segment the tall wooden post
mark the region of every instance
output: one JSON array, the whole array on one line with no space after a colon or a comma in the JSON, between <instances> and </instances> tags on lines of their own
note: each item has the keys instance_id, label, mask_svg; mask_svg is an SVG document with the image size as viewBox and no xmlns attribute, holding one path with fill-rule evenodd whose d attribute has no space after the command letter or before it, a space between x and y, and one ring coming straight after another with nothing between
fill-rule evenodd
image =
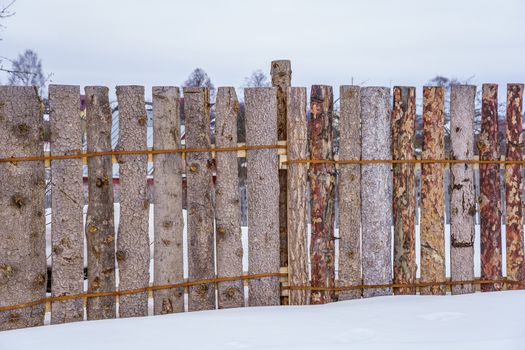
<instances>
[{"instance_id":1,"label":"tall wooden post","mask_svg":"<svg viewBox=\"0 0 525 350\"><path fill-rule=\"evenodd\" d=\"M339 166L338 198L339 202L339 275L337 282L339 286L360 285L362 281L361 268L361 166L357 164L346 164ZM361 160L361 127L360 88L356 86L340 86L340 160ZM349 291L339 292L337 297L339 301L359 298L362 293L361 289Z\"/></svg>"},{"instance_id":2,"label":"tall wooden post","mask_svg":"<svg viewBox=\"0 0 525 350\"><path fill-rule=\"evenodd\" d=\"M421 256L421 282L443 282L445 278L444 208L444 187L443 164L422 164L421 177L421 213L420 234ZM444 158L444 87L438 87L424 86L423 91L423 134L422 159L436 160ZM445 289L442 285L420 288L420 294L445 294Z\"/></svg>"},{"instance_id":3,"label":"tall wooden post","mask_svg":"<svg viewBox=\"0 0 525 350\"><path fill-rule=\"evenodd\" d=\"M481 280L496 280L502 278L502 253L501 230L501 213L500 170L499 164L480 164L480 194L479 203L480 207L481 275ZM498 134L498 101L497 94L498 84L483 84L482 91L481 130L478 143L479 154L481 160L495 161L500 159L500 148ZM481 284L481 291L492 291L501 290L501 284Z\"/></svg>"},{"instance_id":4,"label":"tall wooden post","mask_svg":"<svg viewBox=\"0 0 525 350\"><path fill-rule=\"evenodd\" d=\"M335 255L334 242L335 194L336 172L335 165L326 163L311 163L309 171L311 201L311 281L312 287L324 287L333 288L335 284ZM333 94L331 86L319 85L313 85L311 91L309 130L309 143L312 160L333 160ZM336 294L332 291L311 291L311 304L321 304L333 301Z\"/></svg>"},{"instance_id":5,"label":"tall wooden post","mask_svg":"<svg viewBox=\"0 0 525 350\"><path fill-rule=\"evenodd\" d=\"M415 239L415 218L416 200L415 177L415 164L393 164L393 201L394 251L393 271L394 271L394 284L413 284L416 280ZM415 119L416 115L415 106L415 87L399 87L395 86L393 90L392 135L392 157L396 160L412 160L416 157L414 147L415 141ZM394 288L394 294L415 294L415 288Z\"/></svg>"},{"instance_id":6,"label":"tall wooden post","mask_svg":"<svg viewBox=\"0 0 525 350\"><path fill-rule=\"evenodd\" d=\"M505 166L506 213L506 256L507 278L511 280L525 280L524 243L523 218L522 195L523 189L522 166L518 163ZM506 136L507 144L506 160L522 160L523 146L522 111L524 84L507 84L507 110L506 114L507 124ZM506 289L520 289L524 286L514 285L509 285Z\"/></svg>"},{"instance_id":7,"label":"tall wooden post","mask_svg":"<svg viewBox=\"0 0 525 350\"><path fill-rule=\"evenodd\" d=\"M451 164L450 195L451 231L451 277L453 281L474 279L474 220L476 213L473 164ZM473 155L473 148L474 132L473 127L475 106L474 106L476 87L472 85L452 85L451 90L451 103L450 107L451 115L451 150L453 159L471 159ZM472 284L452 286L452 294L470 293L474 291Z\"/></svg>"},{"instance_id":8,"label":"tall wooden post","mask_svg":"<svg viewBox=\"0 0 525 350\"><path fill-rule=\"evenodd\" d=\"M362 225L363 281L365 285L372 284L388 284L392 282L391 240L392 186L391 164L380 163L382 164L363 164L361 177L362 183L361 191L362 205ZM391 124L390 89L383 87L366 87L361 89L362 152L362 160L383 159L391 159ZM382 288L380 289L366 289L362 292L365 297L388 295L392 293L392 288Z\"/></svg>"}]
</instances>

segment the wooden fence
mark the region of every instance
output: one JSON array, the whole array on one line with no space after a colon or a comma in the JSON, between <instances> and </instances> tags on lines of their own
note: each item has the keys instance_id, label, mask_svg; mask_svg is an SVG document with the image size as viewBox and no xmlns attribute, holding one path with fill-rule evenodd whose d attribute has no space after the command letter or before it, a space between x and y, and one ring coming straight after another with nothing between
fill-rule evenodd
<instances>
[{"instance_id":1,"label":"wooden fence","mask_svg":"<svg viewBox=\"0 0 525 350\"><path fill-rule=\"evenodd\" d=\"M0 330L43 325L47 306L53 323L148 315L148 298L153 297L153 314L248 306L319 303L388 294L457 294L473 292L478 284L483 291L522 288L525 277L522 200L522 112L523 84L508 84L507 102L506 157L500 157L498 141L497 85L483 84L482 126L478 144L474 145L474 110L475 86L459 85L451 87L451 159L444 159L444 87L423 87L423 143L421 156L415 156L416 88L340 86L340 152L334 153L333 92L330 86L312 85L308 110L306 88L290 87L291 68L288 61L272 62L273 87L245 89L246 144L237 143L238 98L233 87L219 88L215 105L215 144L211 143L209 95L206 88L183 88L186 141L181 145L181 91L176 87L153 87L153 149L147 149L147 124L143 86L118 86L116 92L119 109L119 141L115 151L111 146L112 118L107 87L85 87L87 149L82 148L79 86L52 85L49 89L50 154L44 152L42 103L33 87L0 86L0 206ZM247 251L243 250L237 156L247 156L248 223ZM51 185L50 292L47 288L46 231L44 196L46 181ZM446 277L445 192L450 190L450 277ZM475 215L480 212L480 250L481 280L474 279ZM421 168L420 234L416 236L416 166ZM114 204L112 156L117 159L120 184L119 207ZM149 213L147 162L153 161L154 211ZM88 168L88 202L84 220L83 162ZM183 214L182 176L187 180L187 220ZM474 192L474 167L479 167L480 196ZM505 196L500 195L500 166L504 168ZM450 189L444 189L444 169L450 169ZM335 222L337 204L340 224L336 235ZM503 278L502 256L506 256L506 278ZM506 206L505 223L501 221L502 203ZM248 256L248 270L243 272L243 257ZM45 172L50 160L51 178L46 180ZM474 146L479 148L480 159L474 159ZM506 229L506 244L502 244L502 227ZM115 219L115 209L119 212L119 224ZM418 280L416 260L420 256Z\"/></svg>"}]
</instances>

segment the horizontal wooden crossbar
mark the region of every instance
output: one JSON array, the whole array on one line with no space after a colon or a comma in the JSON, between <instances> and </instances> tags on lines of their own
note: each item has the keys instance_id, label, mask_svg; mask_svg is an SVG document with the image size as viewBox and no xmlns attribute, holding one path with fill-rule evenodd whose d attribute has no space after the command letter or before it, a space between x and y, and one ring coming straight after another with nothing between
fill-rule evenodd
<instances>
[{"instance_id":1,"label":"horizontal wooden crossbar","mask_svg":"<svg viewBox=\"0 0 525 350\"><path fill-rule=\"evenodd\" d=\"M525 165L525 160L499 160L459 159L381 159L359 160L332 160L310 159L299 159L295 160L288 160L282 163L289 165L290 164L357 164L361 165L366 164L489 164L518 165Z\"/></svg>"}]
</instances>

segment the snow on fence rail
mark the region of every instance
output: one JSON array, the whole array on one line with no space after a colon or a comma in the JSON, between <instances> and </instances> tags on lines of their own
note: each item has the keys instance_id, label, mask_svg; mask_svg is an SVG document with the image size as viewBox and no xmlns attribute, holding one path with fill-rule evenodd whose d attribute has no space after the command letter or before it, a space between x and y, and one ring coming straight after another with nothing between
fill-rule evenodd
<instances>
[{"instance_id":1,"label":"snow on fence rail","mask_svg":"<svg viewBox=\"0 0 525 350\"><path fill-rule=\"evenodd\" d=\"M444 159L444 88L423 87L423 135L422 158L416 158L414 143L416 134L415 87L390 88L342 86L340 90L340 153L334 154L333 92L331 86L313 85L310 96L310 110L307 114L306 88L290 87L290 62L276 61L272 66L274 87L245 89L247 145L237 144L238 99L234 88L219 88L216 103L215 146L210 143L210 104L207 88L185 88L186 145L180 143L181 95L178 87L153 87L153 149L147 150L147 125L143 86L117 86L120 126L118 148L111 150L112 118L107 87L86 87L87 153L82 151L79 86L51 85L49 91L51 139L49 156L44 155L42 103L32 87L0 86L0 172L3 182L0 192L0 330L43 325L46 303L50 303L51 323L148 315L148 297L152 293L154 314L188 311L230 307L320 303L385 294L444 294L448 285L453 294L473 292L478 283L483 291L522 287L525 279L522 202L522 124L523 84L509 84L507 102L507 157L502 161L498 146L497 85L483 84L482 124L479 142L480 160L474 159L473 129L475 86L452 86L451 99L452 159ZM243 251L237 159L239 149L246 151L248 191L248 251ZM445 276L444 168L451 168L451 281ZM51 289L47 291L45 207L45 161L51 161ZM416 165L421 162L420 281L416 275ZM481 281L474 279L474 217L479 209L481 218ZM188 242L188 280L184 279L183 171L187 180ZM114 219L113 155L119 163L121 194L118 233ZM150 219L147 191L147 167L150 154L154 165L154 215ZM500 164L505 168L506 245L502 247ZM83 161L87 157L88 177L88 210L84 224ZM473 167L479 162L481 193L475 198ZM339 235L335 233L335 207L339 205ZM248 273L243 275L243 258L248 254ZM148 223L153 218L153 241L148 234ZM503 280L502 261L505 253L507 278Z\"/></svg>"}]
</instances>

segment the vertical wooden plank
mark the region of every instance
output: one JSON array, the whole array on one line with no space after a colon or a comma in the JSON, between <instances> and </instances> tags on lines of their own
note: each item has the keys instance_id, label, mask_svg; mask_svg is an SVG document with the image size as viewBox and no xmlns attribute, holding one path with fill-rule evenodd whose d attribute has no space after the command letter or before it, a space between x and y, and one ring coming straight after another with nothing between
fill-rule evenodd
<instances>
[{"instance_id":1,"label":"vertical wooden plank","mask_svg":"<svg viewBox=\"0 0 525 350\"><path fill-rule=\"evenodd\" d=\"M339 172L339 274L338 284L343 286L360 285L362 281L361 268L361 166L357 164L340 165ZM361 160L361 132L360 99L360 88L356 86L340 86L340 160ZM360 298L362 290L338 292L338 301Z\"/></svg>"},{"instance_id":2,"label":"vertical wooden plank","mask_svg":"<svg viewBox=\"0 0 525 350\"><path fill-rule=\"evenodd\" d=\"M216 240L217 250L217 271L218 277L230 277L242 275L243 271L242 261L243 253L241 233L240 200L237 152L216 152L216 175L215 204L216 225L217 235ZM216 147L237 147L237 118L239 110L239 105L234 87L220 87L218 91L216 103L216 116L215 139ZM244 303L244 289L242 281L229 281L218 283L218 304L219 308L243 307Z\"/></svg>"},{"instance_id":3,"label":"vertical wooden plank","mask_svg":"<svg viewBox=\"0 0 525 350\"><path fill-rule=\"evenodd\" d=\"M153 155L154 171L154 284L157 285L183 283L183 231L184 225L182 207L182 153L171 153ZM180 92L178 87L153 87L153 146L155 150L180 149ZM160 290L154 292L154 315L184 311L184 288Z\"/></svg>"},{"instance_id":4,"label":"vertical wooden plank","mask_svg":"<svg viewBox=\"0 0 525 350\"><path fill-rule=\"evenodd\" d=\"M119 290L142 288L148 286L149 280L150 252L148 230L149 202L147 196L147 154L138 155L121 155L117 157L119 165L120 195L120 220L117 239L117 251L116 255L119 271ZM147 150L147 118L144 101L144 86L117 86L116 91L119 109L119 129L118 150ZM147 316L148 312L148 299L147 292L122 296L119 300L119 317Z\"/></svg>"},{"instance_id":5,"label":"vertical wooden plank","mask_svg":"<svg viewBox=\"0 0 525 350\"><path fill-rule=\"evenodd\" d=\"M476 213L473 166L472 164L451 164L450 196L451 228L451 277L453 281L474 279L474 221ZM451 159L471 159L473 155L473 144L474 134L473 125L475 108L474 104L476 91L476 87L472 85L452 85L451 90L451 102L450 106L451 118ZM471 284L462 285L452 286L452 294L459 294L475 292Z\"/></svg>"},{"instance_id":6,"label":"vertical wooden plank","mask_svg":"<svg viewBox=\"0 0 525 350\"><path fill-rule=\"evenodd\" d=\"M479 199L480 211L480 234L481 280L499 280L502 276L502 253L501 230L501 216L500 169L499 164L480 164L480 195ZM481 129L478 144L480 159L491 161L500 159L500 152L498 124L498 99L497 94L498 84L483 84L482 91ZM483 284L480 291L492 291L501 290L501 284Z\"/></svg>"},{"instance_id":7,"label":"vertical wooden plank","mask_svg":"<svg viewBox=\"0 0 525 350\"><path fill-rule=\"evenodd\" d=\"M84 244L83 215L84 199L82 173L82 159L65 159L51 161L52 224L51 228L52 248L52 296L58 296L81 293L84 289ZM82 133L80 115L80 86L49 85L50 120L51 140L50 139L51 155L78 154L82 147ZM51 306L51 323L62 323L83 320L84 309L82 299L54 302Z\"/></svg>"},{"instance_id":8,"label":"vertical wooden plank","mask_svg":"<svg viewBox=\"0 0 525 350\"><path fill-rule=\"evenodd\" d=\"M387 284L392 282L391 240L392 188L392 177L389 164L363 164L361 177L362 181L361 193L362 203L362 250L363 254L362 269L364 284ZM391 159L391 124L390 89L383 87L366 87L361 89L362 152L362 160L381 159ZM365 289L362 294L366 297L392 294L391 288L384 288L380 289Z\"/></svg>"},{"instance_id":9,"label":"vertical wooden plank","mask_svg":"<svg viewBox=\"0 0 525 350\"><path fill-rule=\"evenodd\" d=\"M114 215L114 197L112 175L112 156L101 156L88 158L88 206L85 230L87 245L88 271L88 292L107 292L115 290L115 238ZM108 96L108 87L93 86L85 88L86 102L87 132L87 152L111 152L111 139L112 117ZM92 298L87 299L87 320L94 320L112 318L116 318L116 298L112 296Z\"/></svg>"},{"instance_id":10,"label":"vertical wooden plank","mask_svg":"<svg viewBox=\"0 0 525 350\"><path fill-rule=\"evenodd\" d=\"M523 188L522 165L519 164L505 165L506 225L506 268L507 278L511 280L525 280L524 243L522 195ZM506 160L522 160L523 146L522 111L524 84L507 84L507 110L506 114L507 126L506 133L507 147ZM506 289L522 289L524 286L514 285L509 285Z\"/></svg>"},{"instance_id":11,"label":"vertical wooden plank","mask_svg":"<svg viewBox=\"0 0 525 350\"><path fill-rule=\"evenodd\" d=\"M277 60L271 62L271 72L272 86L277 87L277 125L278 141L286 141L287 137L287 87L291 86L291 62L288 60ZM279 169L279 186L280 190L279 203L279 218L280 240L280 266L284 267L288 266L288 254L287 231L287 169ZM288 297L282 297L281 304L288 304Z\"/></svg>"},{"instance_id":12,"label":"vertical wooden plank","mask_svg":"<svg viewBox=\"0 0 525 350\"><path fill-rule=\"evenodd\" d=\"M293 163L288 165L287 217L288 243L288 272L290 285L308 285L309 280L308 273L307 228L308 221L307 202L307 164ZM306 88L296 88L288 87L287 92L287 134L288 138L287 151L287 160L293 160L308 159L308 142L306 108ZM306 290L290 290L289 301L290 305L304 305L309 303L310 292Z\"/></svg>"},{"instance_id":13,"label":"vertical wooden plank","mask_svg":"<svg viewBox=\"0 0 525 350\"><path fill-rule=\"evenodd\" d=\"M249 274L270 273L278 273L280 264L279 257L279 193L278 170L278 157L276 149L247 150L248 213L249 267ZM277 144L277 101L275 88L246 88L245 93L246 119L246 138L248 146L266 145ZM249 280L249 306L260 306L279 305L280 299L279 277L267 277Z\"/></svg>"},{"instance_id":14,"label":"vertical wooden plank","mask_svg":"<svg viewBox=\"0 0 525 350\"><path fill-rule=\"evenodd\" d=\"M44 190L45 185L43 160L24 162L0 163L0 170L3 180L0 189L0 221L2 225L0 233L0 306L8 306L40 299L45 297L46 289L45 219L44 208ZM43 120L40 100L34 87L0 86L0 157L27 156L43 156ZM36 305L22 309L0 313L0 330L4 330L43 325L44 319L44 305Z\"/></svg>"},{"instance_id":15,"label":"vertical wooden plank","mask_svg":"<svg viewBox=\"0 0 525 350\"><path fill-rule=\"evenodd\" d=\"M335 287L335 258L334 235L336 170L334 164L320 163L311 163L309 171L311 202L311 282L313 287ZM311 90L309 130L309 145L312 159L321 160L333 160L333 94L331 86L319 85L313 85ZM334 291L311 291L311 304L320 304L333 301L335 296Z\"/></svg>"},{"instance_id":16,"label":"vertical wooden plank","mask_svg":"<svg viewBox=\"0 0 525 350\"><path fill-rule=\"evenodd\" d=\"M214 278L215 273L214 264L214 225L212 170L212 160L210 152L193 152L187 154L187 194L188 216L188 249L189 277L190 281ZM208 89L199 87L195 88L184 88L184 109L186 121L186 148L210 148L210 123L209 94ZM189 311L215 309L215 284L204 284L191 287L189 293Z\"/></svg>"},{"instance_id":17,"label":"vertical wooden plank","mask_svg":"<svg viewBox=\"0 0 525 350\"><path fill-rule=\"evenodd\" d=\"M420 225L421 269L420 282L441 282L445 280L445 254L444 231L444 180L443 165L428 163L421 166L421 220ZM423 91L423 134L422 159L444 159L444 87L424 86ZM442 285L420 288L420 294L445 294L445 289Z\"/></svg>"},{"instance_id":18,"label":"vertical wooden plank","mask_svg":"<svg viewBox=\"0 0 525 350\"><path fill-rule=\"evenodd\" d=\"M415 164L393 164L393 200L392 204L394 235L394 255L393 266L394 277L393 284L411 284L416 282L415 230L416 191L415 186ZM415 156L415 122L416 116L415 87L402 87L396 86L393 90L392 131L392 157L396 160L413 160ZM394 288L394 294L416 294L416 288Z\"/></svg>"}]
</instances>

